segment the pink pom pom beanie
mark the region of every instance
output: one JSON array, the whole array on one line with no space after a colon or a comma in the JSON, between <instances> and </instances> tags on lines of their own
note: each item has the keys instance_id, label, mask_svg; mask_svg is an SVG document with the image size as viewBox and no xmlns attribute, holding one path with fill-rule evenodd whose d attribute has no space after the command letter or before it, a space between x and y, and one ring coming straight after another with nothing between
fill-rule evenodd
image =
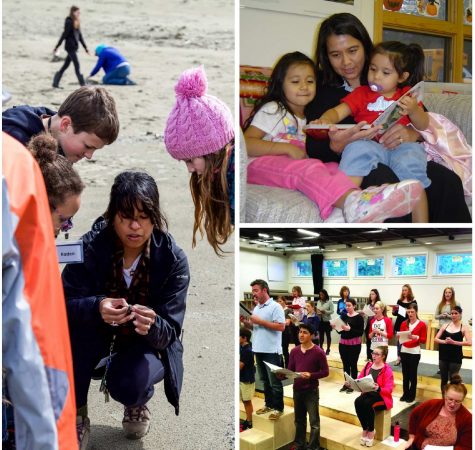
<instances>
[{"instance_id":1,"label":"pink pom pom beanie","mask_svg":"<svg viewBox=\"0 0 475 450\"><path fill-rule=\"evenodd\" d=\"M167 150L173 158L180 160L186 160L218 152L234 137L234 122L230 109L218 98L206 94L207 88L207 80L203 67L200 67L184 71L175 87L176 97L176 103L168 117L164 135L165 145Z\"/></svg>"}]
</instances>

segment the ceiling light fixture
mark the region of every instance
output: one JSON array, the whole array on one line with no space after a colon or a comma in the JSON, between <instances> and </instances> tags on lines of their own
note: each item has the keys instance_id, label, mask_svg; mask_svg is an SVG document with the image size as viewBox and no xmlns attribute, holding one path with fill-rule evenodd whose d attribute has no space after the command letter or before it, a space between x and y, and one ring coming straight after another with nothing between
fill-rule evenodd
<instances>
[{"instance_id":1,"label":"ceiling light fixture","mask_svg":"<svg viewBox=\"0 0 475 450\"><path fill-rule=\"evenodd\" d=\"M318 237L320 236L320 234L316 232L304 229L297 229L297 231L303 234L306 234L311 236Z\"/></svg>"},{"instance_id":2,"label":"ceiling light fixture","mask_svg":"<svg viewBox=\"0 0 475 450\"><path fill-rule=\"evenodd\" d=\"M258 236L262 238L266 238L266 239L270 238L270 235L263 233L258 233Z\"/></svg>"},{"instance_id":3,"label":"ceiling light fixture","mask_svg":"<svg viewBox=\"0 0 475 450\"><path fill-rule=\"evenodd\" d=\"M283 238L276 236L272 236L272 238L276 241L283 241Z\"/></svg>"}]
</instances>

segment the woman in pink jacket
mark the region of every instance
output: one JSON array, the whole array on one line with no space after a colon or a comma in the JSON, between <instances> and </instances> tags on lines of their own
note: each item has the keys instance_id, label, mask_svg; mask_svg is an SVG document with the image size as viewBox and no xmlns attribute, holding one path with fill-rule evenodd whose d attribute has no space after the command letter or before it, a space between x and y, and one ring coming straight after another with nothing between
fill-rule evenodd
<instances>
[{"instance_id":1,"label":"woman in pink jacket","mask_svg":"<svg viewBox=\"0 0 475 450\"><path fill-rule=\"evenodd\" d=\"M394 386L394 379L391 367L385 362L388 354L388 346L379 346L373 349L372 356L372 362L368 362L358 376L360 378L371 375L374 381L374 391L362 393L355 401L355 409L363 430L362 436L360 441L362 445L370 447L373 445L375 432L374 429L375 411L388 410L392 408L393 404L392 393Z\"/></svg>"}]
</instances>

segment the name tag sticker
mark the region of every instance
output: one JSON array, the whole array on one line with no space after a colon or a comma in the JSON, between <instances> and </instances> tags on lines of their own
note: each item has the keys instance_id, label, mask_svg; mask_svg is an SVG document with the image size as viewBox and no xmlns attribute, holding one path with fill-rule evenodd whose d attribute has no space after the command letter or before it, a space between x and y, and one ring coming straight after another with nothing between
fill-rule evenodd
<instances>
[{"instance_id":1,"label":"name tag sticker","mask_svg":"<svg viewBox=\"0 0 475 450\"><path fill-rule=\"evenodd\" d=\"M56 245L57 252L59 263L81 263L84 261L83 248L83 242L80 240L77 241L59 242Z\"/></svg>"}]
</instances>

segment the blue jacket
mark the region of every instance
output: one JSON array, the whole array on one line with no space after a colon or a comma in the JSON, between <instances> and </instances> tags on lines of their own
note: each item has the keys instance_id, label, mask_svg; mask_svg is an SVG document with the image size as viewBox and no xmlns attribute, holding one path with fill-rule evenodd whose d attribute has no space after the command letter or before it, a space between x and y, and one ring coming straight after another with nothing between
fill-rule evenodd
<instances>
[{"instance_id":1,"label":"blue jacket","mask_svg":"<svg viewBox=\"0 0 475 450\"><path fill-rule=\"evenodd\" d=\"M157 314L156 326L152 327L148 335L144 337L150 346L156 349L165 367L165 391L168 401L174 406L177 416L179 411L179 399L183 378L183 349L180 339L186 304L186 299L189 282L189 269L186 255L177 245L170 234L154 230L150 250L150 281L148 304ZM104 219L100 217L93 225L92 230L82 237L84 248L84 264L67 264L62 275L69 320L83 326L97 325L103 322L99 312L99 303L106 295L105 286L112 264L114 249L115 233L108 228Z\"/></svg>"},{"instance_id":2,"label":"blue jacket","mask_svg":"<svg viewBox=\"0 0 475 450\"><path fill-rule=\"evenodd\" d=\"M102 50L95 66L91 72L89 76L94 76L102 67L107 74L114 70L118 65L122 63L127 62L127 60L119 51L119 50L113 47L107 47Z\"/></svg>"},{"instance_id":3,"label":"blue jacket","mask_svg":"<svg viewBox=\"0 0 475 450\"><path fill-rule=\"evenodd\" d=\"M7 109L2 114L2 130L19 141L26 146L32 137L40 133L45 131L41 117L42 115L53 116L57 113L56 112L45 107L34 107L26 105L22 105Z\"/></svg>"}]
</instances>

